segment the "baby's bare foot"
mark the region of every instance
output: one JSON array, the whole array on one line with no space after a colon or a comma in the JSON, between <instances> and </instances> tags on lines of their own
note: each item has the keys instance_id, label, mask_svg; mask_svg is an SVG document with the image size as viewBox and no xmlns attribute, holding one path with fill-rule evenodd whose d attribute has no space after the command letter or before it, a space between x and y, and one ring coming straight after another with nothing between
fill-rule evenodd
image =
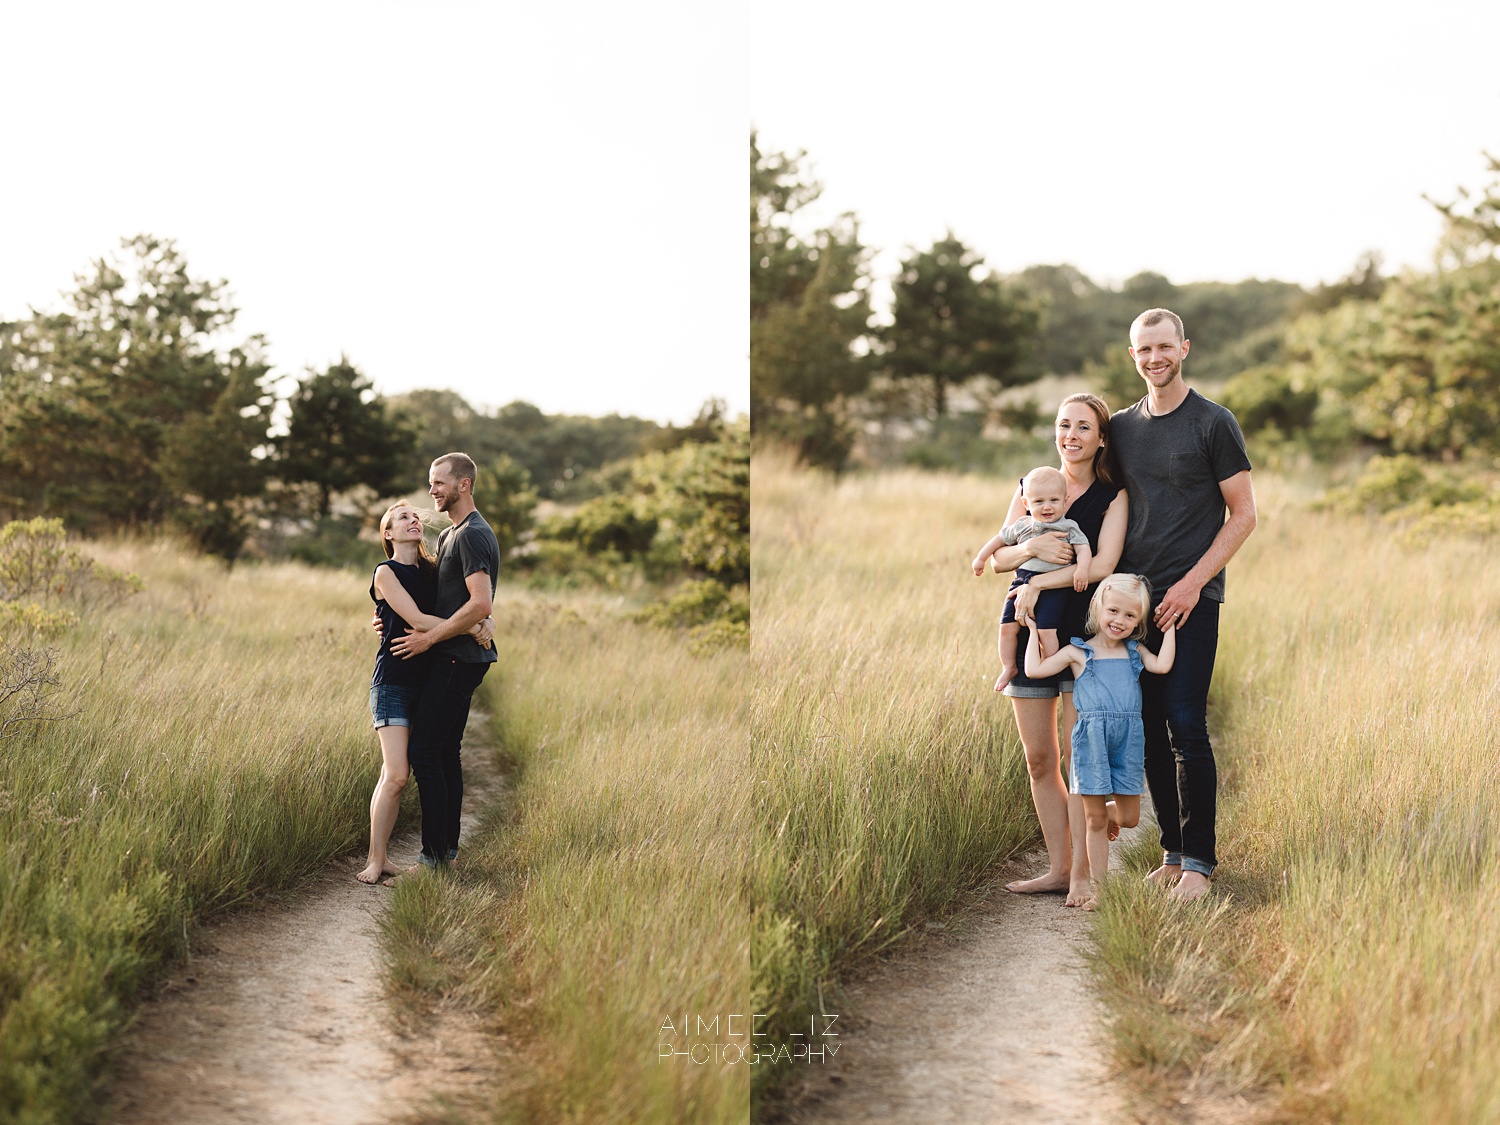
<instances>
[{"instance_id":1,"label":"baby's bare foot","mask_svg":"<svg viewBox=\"0 0 1500 1125\"><path fill-rule=\"evenodd\" d=\"M994 690L1001 693L1007 685L1018 675L1018 669L1013 666L1004 666L1000 675L996 680Z\"/></svg>"}]
</instances>

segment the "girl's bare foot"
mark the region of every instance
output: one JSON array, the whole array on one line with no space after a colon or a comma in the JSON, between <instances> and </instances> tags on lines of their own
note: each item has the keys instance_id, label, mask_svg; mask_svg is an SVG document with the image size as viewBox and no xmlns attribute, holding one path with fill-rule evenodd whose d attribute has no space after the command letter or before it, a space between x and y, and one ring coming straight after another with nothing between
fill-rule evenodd
<instances>
[{"instance_id":1,"label":"girl's bare foot","mask_svg":"<svg viewBox=\"0 0 1500 1125\"><path fill-rule=\"evenodd\" d=\"M400 869L393 866L388 862L378 865L372 862L356 874L356 880L366 884L373 885L377 883L384 877L397 875Z\"/></svg>"},{"instance_id":2,"label":"girl's bare foot","mask_svg":"<svg viewBox=\"0 0 1500 1125\"><path fill-rule=\"evenodd\" d=\"M1168 887L1174 886L1182 876L1183 872L1180 865L1169 865L1163 864L1146 876L1145 881L1159 886Z\"/></svg>"},{"instance_id":3,"label":"girl's bare foot","mask_svg":"<svg viewBox=\"0 0 1500 1125\"><path fill-rule=\"evenodd\" d=\"M1077 883L1070 883L1064 905L1068 907L1080 907L1092 899L1092 891L1089 881L1085 880Z\"/></svg>"},{"instance_id":4,"label":"girl's bare foot","mask_svg":"<svg viewBox=\"0 0 1500 1125\"><path fill-rule=\"evenodd\" d=\"M1000 674L995 683L994 692L1001 692L1017 676L1017 668L1010 666L1004 666Z\"/></svg>"},{"instance_id":5,"label":"girl's bare foot","mask_svg":"<svg viewBox=\"0 0 1500 1125\"><path fill-rule=\"evenodd\" d=\"M1118 839L1121 829L1118 819L1116 806L1114 801L1107 801L1106 806L1107 830L1107 838L1111 841Z\"/></svg>"},{"instance_id":6,"label":"girl's bare foot","mask_svg":"<svg viewBox=\"0 0 1500 1125\"><path fill-rule=\"evenodd\" d=\"M1033 894L1058 893L1068 889L1068 880L1064 877L1055 877L1050 874L1029 879L1013 881L1005 885L1005 890L1013 894Z\"/></svg>"},{"instance_id":7,"label":"girl's bare foot","mask_svg":"<svg viewBox=\"0 0 1500 1125\"><path fill-rule=\"evenodd\" d=\"M1097 899L1090 892L1086 897L1082 898L1076 905L1086 912L1095 912L1097 905Z\"/></svg>"}]
</instances>

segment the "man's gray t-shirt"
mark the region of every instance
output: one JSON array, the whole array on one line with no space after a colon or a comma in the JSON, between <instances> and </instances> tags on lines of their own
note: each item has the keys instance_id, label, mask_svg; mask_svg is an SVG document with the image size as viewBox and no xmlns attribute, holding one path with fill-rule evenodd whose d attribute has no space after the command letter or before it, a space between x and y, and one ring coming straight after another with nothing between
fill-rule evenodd
<instances>
[{"instance_id":1,"label":"man's gray t-shirt","mask_svg":"<svg viewBox=\"0 0 1500 1125\"><path fill-rule=\"evenodd\" d=\"M1190 389L1186 400L1168 415L1152 416L1148 409L1149 397L1112 415L1110 433L1129 496L1129 518L1119 571L1144 575L1151 584L1154 603L1191 570L1209 549L1223 524L1227 509L1219 484L1251 467L1240 428L1231 411ZM1225 579L1223 570L1205 585L1201 595L1217 602L1225 601Z\"/></svg>"},{"instance_id":2,"label":"man's gray t-shirt","mask_svg":"<svg viewBox=\"0 0 1500 1125\"><path fill-rule=\"evenodd\" d=\"M499 571L499 546L492 529L476 510L459 523L440 533L438 544L436 616L449 618L470 599L466 578L480 571L488 573L492 596ZM466 663L489 663L497 660L496 648L483 649L472 636L466 633L437 643L432 650Z\"/></svg>"}]
</instances>

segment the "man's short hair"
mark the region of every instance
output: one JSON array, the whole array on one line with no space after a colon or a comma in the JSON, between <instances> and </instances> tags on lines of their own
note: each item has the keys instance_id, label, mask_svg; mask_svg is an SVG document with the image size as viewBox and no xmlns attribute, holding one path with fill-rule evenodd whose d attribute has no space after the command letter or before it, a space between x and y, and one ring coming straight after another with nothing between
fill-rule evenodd
<instances>
[{"instance_id":1,"label":"man's short hair","mask_svg":"<svg viewBox=\"0 0 1500 1125\"><path fill-rule=\"evenodd\" d=\"M436 466L443 466L457 479L461 480L466 478L471 481L471 486L477 483L477 468L473 459L463 452L451 452L436 458L433 463Z\"/></svg>"},{"instance_id":2,"label":"man's short hair","mask_svg":"<svg viewBox=\"0 0 1500 1125\"><path fill-rule=\"evenodd\" d=\"M1176 313L1164 308L1154 308L1147 310L1139 315L1131 325L1130 334L1133 338L1137 329L1154 326L1165 320L1170 320L1175 326L1177 338L1179 342L1186 340L1185 330L1182 319Z\"/></svg>"}]
</instances>

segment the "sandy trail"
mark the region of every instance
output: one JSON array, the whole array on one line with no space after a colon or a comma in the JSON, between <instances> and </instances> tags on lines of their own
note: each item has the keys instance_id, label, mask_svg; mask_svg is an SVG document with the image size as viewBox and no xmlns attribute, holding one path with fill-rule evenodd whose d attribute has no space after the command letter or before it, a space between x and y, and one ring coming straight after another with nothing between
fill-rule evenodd
<instances>
[{"instance_id":1,"label":"sandy trail","mask_svg":"<svg viewBox=\"0 0 1500 1125\"><path fill-rule=\"evenodd\" d=\"M967 1125L1117 1125L1149 1119L1132 1111L1127 1091L1110 1076L1101 1039L1079 1029L1102 1029L1103 1010L1094 994L1085 960L1091 915L1063 906L1063 895L1010 896L1002 883L1044 869L1044 853L998 872L994 890L955 927L936 933L918 949L880 964L845 990L850 1017L840 1017L839 1050L833 1061L808 1064L789 1095L788 1117L798 1125L876 1122ZM1234 1105L1182 1105L1174 1121L1226 1123L1242 1119Z\"/></svg>"},{"instance_id":2,"label":"sandy trail","mask_svg":"<svg viewBox=\"0 0 1500 1125\"><path fill-rule=\"evenodd\" d=\"M113 1092L114 1120L124 1125L166 1122L297 1123L301 1125L371 1125L402 1120L431 1102L434 1092L457 1102L480 1094L495 1079L501 1046L470 1017L446 1012L396 1031L382 989L377 919L391 891L358 883L353 876L363 865L363 856L342 859L292 895L206 928L196 941L194 954L142 1009ZM466 811L479 808L496 783L483 766L490 756L486 747L465 746ZM391 857L400 866L415 862L421 841L411 834L392 842ZM473 830L472 815L465 811L465 831Z\"/></svg>"}]
</instances>

